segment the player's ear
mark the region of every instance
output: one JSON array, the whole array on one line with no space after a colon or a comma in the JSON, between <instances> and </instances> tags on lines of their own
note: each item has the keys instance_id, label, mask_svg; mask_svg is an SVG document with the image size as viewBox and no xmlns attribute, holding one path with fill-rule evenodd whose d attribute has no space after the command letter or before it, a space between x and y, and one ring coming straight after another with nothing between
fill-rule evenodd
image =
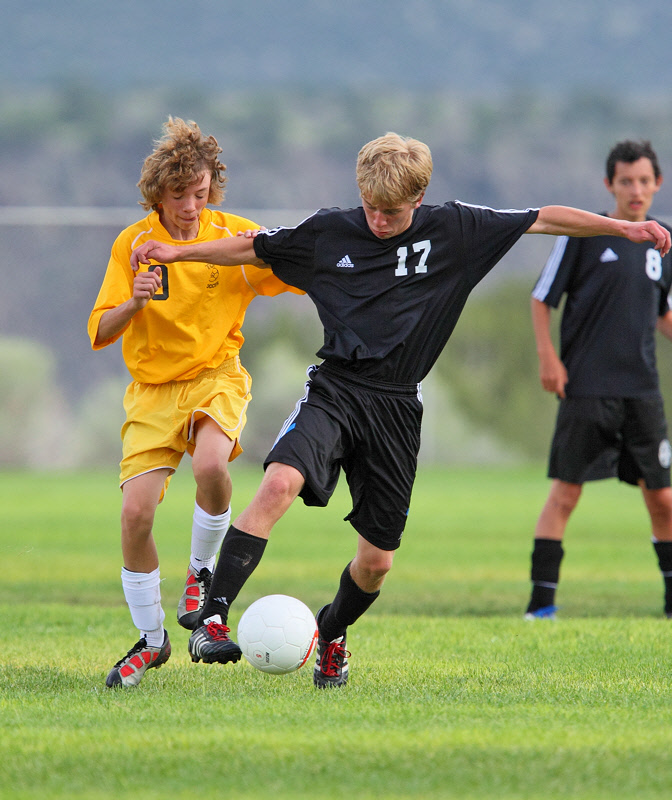
<instances>
[{"instance_id":1,"label":"player's ear","mask_svg":"<svg viewBox=\"0 0 672 800\"><path fill-rule=\"evenodd\" d=\"M613 194L613 188L612 183L607 176L602 180L604 180L604 184L607 190L608 191Z\"/></svg>"}]
</instances>

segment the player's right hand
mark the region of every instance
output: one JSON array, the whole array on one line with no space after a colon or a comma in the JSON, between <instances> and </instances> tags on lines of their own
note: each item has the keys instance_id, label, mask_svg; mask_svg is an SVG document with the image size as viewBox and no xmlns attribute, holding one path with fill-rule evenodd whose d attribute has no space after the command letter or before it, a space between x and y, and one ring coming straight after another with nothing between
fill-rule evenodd
<instances>
[{"instance_id":1,"label":"player's right hand","mask_svg":"<svg viewBox=\"0 0 672 800\"><path fill-rule=\"evenodd\" d=\"M268 230L264 226L259 229L248 229L244 231L238 231L236 235L239 237L244 237L250 239L250 238L254 239L259 233Z\"/></svg>"},{"instance_id":2,"label":"player's right hand","mask_svg":"<svg viewBox=\"0 0 672 800\"><path fill-rule=\"evenodd\" d=\"M142 308L151 300L162 285L161 268L156 266L153 270L138 272L134 278L133 287L133 299L138 307Z\"/></svg>"}]
</instances>

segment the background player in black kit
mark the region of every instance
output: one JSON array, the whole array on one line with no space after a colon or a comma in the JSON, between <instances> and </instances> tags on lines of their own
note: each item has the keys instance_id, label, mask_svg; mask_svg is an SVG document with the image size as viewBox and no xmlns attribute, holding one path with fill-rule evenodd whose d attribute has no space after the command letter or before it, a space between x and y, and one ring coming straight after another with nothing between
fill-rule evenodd
<instances>
[{"instance_id":1,"label":"background player in black kit","mask_svg":"<svg viewBox=\"0 0 672 800\"><path fill-rule=\"evenodd\" d=\"M562 542L568 519L579 501L583 482L613 477L641 487L652 526L653 542L665 583L665 613L672 618L672 490L670 486L670 446L656 366L655 328L672 340L672 314L668 299L672 278L672 259L645 243L635 243L616 237L573 239L563 237L558 240L532 293L532 315L543 388L561 397L549 462L550 492L536 526L531 573L532 591L526 618L555 617L555 595L563 552ZM663 179L657 159L649 142L623 141L614 147L607 158L605 185L614 197L615 207L609 217L637 222L644 220ZM564 293L567 297L561 325L561 352L558 358L550 333L551 308L557 307Z\"/></svg>"},{"instance_id":2,"label":"background player in black kit","mask_svg":"<svg viewBox=\"0 0 672 800\"><path fill-rule=\"evenodd\" d=\"M240 648L228 637L227 616L231 604L259 561L273 526L300 494L305 504L326 506L343 468L354 505L347 519L359 534L356 555L343 571L335 598L317 613L319 636L314 681L318 687L343 685L348 678L346 631L376 600L405 527L416 470L422 411L419 386L449 338L471 290L525 232L590 236L608 232L651 243L665 252L670 248L670 234L654 222L626 223L558 205L537 210L501 211L455 202L437 206L421 205L433 169L429 148L419 141L389 134L364 145L357 159L357 181L363 205L353 209L323 209L292 229L281 228L211 245L176 247L146 243L133 253L133 264L197 258L224 266L247 263L270 267L279 278L306 291L316 306L324 328L324 343L318 353L323 363L310 369L305 397L299 401L266 460L264 478L250 505L239 515L225 537L199 627L188 640L192 659L223 663L240 659Z\"/></svg>"}]
</instances>

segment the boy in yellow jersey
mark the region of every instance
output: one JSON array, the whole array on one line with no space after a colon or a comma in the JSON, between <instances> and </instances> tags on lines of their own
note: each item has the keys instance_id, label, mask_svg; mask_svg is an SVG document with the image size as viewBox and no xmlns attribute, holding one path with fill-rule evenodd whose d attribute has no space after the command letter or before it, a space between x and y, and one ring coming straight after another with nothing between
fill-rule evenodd
<instances>
[{"instance_id":1,"label":"boy in yellow jersey","mask_svg":"<svg viewBox=\"0 0 672 800\"><path fill-rule=\"evenodd\" d=\"M244 264L230 271L202 261L149 266L135 273L130 264L131 250L150 238L169 244L206 242L229 237L260 226L243 218L205 207L222 202L226 180L217 139L202 134L196 123L170 118L153 152L145 160L138 185L148 216L123 231L115 241L103 283L87 326L93 349L100 349L122 338L123 357L133 380L125 392L120 481L122 492L121 530L123 562L121 585L140 639L108 673L106 686L137 686L148 668L161 666L170 656L171 648L161 604L159 561L152 530L156 508L186 450L191 456L196 488L190 559L184 592L178 604L178 623L189 630L195 626L209 587L215 558L230 521L231 478L226 464L242 452L239 440L246 418L252 380L238 359L243 340L241 329L248 304L258 295L273 296L286 291L302 293L275 277L270 270Z\"/></svg>"}]
</instances>

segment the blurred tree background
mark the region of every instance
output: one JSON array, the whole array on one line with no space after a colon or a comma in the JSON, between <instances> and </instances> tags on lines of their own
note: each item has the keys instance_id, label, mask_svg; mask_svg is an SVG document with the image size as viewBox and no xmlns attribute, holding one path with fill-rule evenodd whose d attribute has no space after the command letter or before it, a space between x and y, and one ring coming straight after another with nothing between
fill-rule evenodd
<instances>
[{"instance_id":1,"label":"blurred tree background","mask_svg":"<svg viewBox=\"0 0 672 800\"><path fill-rule=\"evenodd\" d=\"M0 16L0 466L5 467L113 466L119 459L122 391L128 379L118 345L92 353L85 327L117 232L143 215L136 186L141 165L169 114L195 120L219 140L230 179L224 207L266 225L295 224L318 207L358 205L353 165L360 145L390 129L428 142L436 166L426 203L457 199L503 209L561 203L603 212L612 206L602 182L605 154L619 138L651 138L665 173L672 168L672 101L668 89L671 66L648 41L672 16L669 3L642 4L626 1L556 4L420 0L338 4L251 0L243 12L236 4L197 0L192 4L121 1L112 8L76 1L56 11L51 3L7 1ZM484 463L546 458L557 401L540 389L529 311L529 293L553 243L548 237L525 236L475 291L444 354L424 385L425 422L422 458L431 463ZM321 330L311 303L305 298L256 299L247 315L242 359L254 377L253 400L244 437L245 460L263 459L281 423L301 395L305 372L321 343ZM664 183L652 210L660 218L672 221L672 184ZM672 390L669 343L662 341L658 354L665 394ZM625 55L639 53L637 71Z\"/></svg>"}]
</instances>

